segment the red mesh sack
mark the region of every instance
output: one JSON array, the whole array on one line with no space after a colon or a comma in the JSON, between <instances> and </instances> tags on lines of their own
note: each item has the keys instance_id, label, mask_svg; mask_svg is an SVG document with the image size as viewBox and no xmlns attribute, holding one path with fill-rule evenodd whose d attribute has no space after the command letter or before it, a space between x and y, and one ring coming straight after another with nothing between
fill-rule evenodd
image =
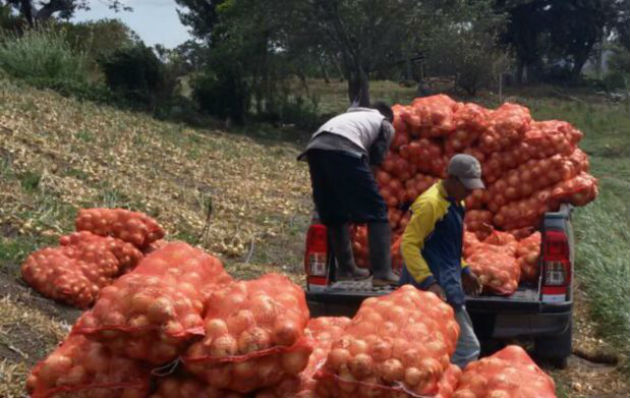
<instances>
[{"instance_id":1,"label":"red mesh sack","mask_svg":"<svg viewBox=\"0 0 630 400\"><path fill-rule=\"evenodd\" d=\"M569 202L576 206L583 206L594 200L597 196L598 192L598 183L596 178L585 172L582 172L581 174L554 187L551 192L551 199L557 203Z\"/></svg>"},{"instance_id":2,"label":"red mesh sack","mask_svg":"<svg viewBox=\"0 0 630 400\"><path fill-rule=\"evenodd\" d=\"M541 246L541 236L540 232L536 232L519 241L516 254L521 271L521 281L536 283L539 276L539 269L538 262Z\"/></svg>"},{"instance_id":3,"label":"red mesh sack","mask_svg":"<svg viewBox=\"0 0 630 400\"><path fill-rule=\"evenodd\" d=\"M486 210L467 210L465 216L464 222L467 230L473 232L484 232L488 230L492 224L492 220L493 216L491 212Z\"/></svg>"},{"instance_id":4,"label":"red mesh sack","mask_svg":"<svg viewBox=\"0 0 630 400\"><path fill-rule=\"evenodd\" d=\"M401 203L413 203L417 198L420 195L433 185L437 180L437 179L432 176L419 173L413 177L405 182L404 186L405 188L404 196Z\"/></svg>"},{"instance_id":5,"label":"red mesh sack","mask_svg":"<svg viewBox=\"0 0 630 400\"><path fill-rule=\"evenodd\" d=\"M115 355L99 342L92 341L81 335L71 335L51 354L32 369L26 381L26 387L30 397L145 397L149 391L150 368L142 363Z\"/></svg>"},{"instance_id":6,"label":"red mesh sack","mask_svg":"<svg viewBox=\"0 0 630 400\"><path fill-rule=\"evenodd\" d=\"M21 273L23 278L27 283L44 296L81 308L87 308L93 303L99 291L99 286L91 281L85 276L83 271L89 271L92 266L80 260L74 259L66 255L63 248L45 248L29 255L21 267Z\"/></svg>"},{"instance_id":7,"label":"red mesh sack","mask_svg":"<svg viewBox=\"0 0 630 400\"><path fill-rule=\"evenodd\" d=\"M531 149L527 143L520 142L505 150L489 153L482 163L482 174L484 182L488 185L492 184L502 176L505 172L518 167L533 158L545 158L543 157L537 157L531 153Z\"/></svg>"},{"instance_id":8,"label":"red mesh sack","mask_svg":"<svg viewBox=\"0 0 630 400\"><path fill-rule=\"evenodd\" d=\"M471 269L479 278L485 289L493 293L503 295L510 295L516 291L520 277L520 270L519 265L515 257L515 246L491 244L481 242L475 245L469 250L470 254L465 259Z\"/></svg>"},{"instance_id":9,"label":"red mesh sack","mask_svg":"<svg viewBox=\"0 0 630 400\"><path fill-rule=\"evenodd\" d=\"M438 137L445 136L452 132L455 128L454 113L458 106L456 102L446 95L441 94L437 95L414 99L411 106L413 111L419 118L420 125L417 125L413 119L410 123L412 133L421 135L425 137Z\"/></svg>"},{"instance_id":10,"label":"red mesh sack","mask_svg":"<svg viewBox=\"0 0 630 400\"><path fill-rule=\"evenodd\" d=\"M509 398L555 398L555 384L552 378L537 366L522 348L514 345L510 345L489 357L482 358L467 365L463 372L453 397L470 398Z\"/></svg>"},{"instance_id":11,"label":"red mesh sack","mask_svg":"<svg viewBox=\"0 0 630 400\"><path fill-rule=\"evenodd\" d=\"M485 153L488 154L505 149L521 141L532 120L528 108L516 104L506 103L495 110L491 111L487 118L487 128L481 135L479 139L479 149Z\"/></svg>"},{"instance_id":12,"label":"red mesh sack","mask_svg":"<svg viewBox=\"0 0 630 400\"><path fill-rule=\"evenodd\" d=\"M101 236L112 236L133 244L138 247L141 248L156 240L161 239L165 233L162 227L153 219L143 213L120 209L93 208L80 210L75 223L77 231L89 231Z\"/></svg>"},{"instance_id":13,"label":"red mesh sack","mask_svg":"<svg viewBox=\"0 0 630 400\"><path fill-rule=\"evenodd\" d=\"M133 245L129 243L113 237L105 237L97 235L87 231L82 231L62 236L59 241L60 245L76 249L70 251L85 261L96 262L102 258L108 258L107 252L111 252L117 260L118 270L116 273L122 273L134 268L143 257L143 253Z\"/></svg>"},{"instance_id":14,"label":"red mesh sack","mask_svg":"<svg viewBox=\"0 0 630 400\"><path fill-rule=\"evenodd\" d=\"M488 195L491 200L488 206L490 210L496 212L502 206L509 202L529 197L537 191L555 184L559 182L568 180L576 176L581 172L582 164L579 160L559 155L555 155L549 158L538 160L530 160L516 168L511 170L506 173L498 180L488 187Z\"/></svg>"},{"instance_id":15,"label":"red mesh sack","mask_svg":"<svg viewBox=\"0 0 630 400\"><path fill-rule=\"evenodd\" d=\"M486 121L489 111L483 107L473 103L466 103L460 105L457 109L454 114L455 131L447 137L445 144L446 153L453 154L461 151L475 143L479 136L485 129L487 124Z\"/></svg>"},{"instance_id":16,"label":"red mesh sack","mask_svg":"<svg viewBox=\"0 0 630 400\"><path fill-rule=\"evenodd\" d=\"M385 397L413 395L432 396L438 393L438 383L450 365L450 358L454 351L459 331L452 308L432 293L419 290L410 285L405 285L388 295L365 299L354 318L341 337L333 343L325 364L316 374L318 395L324 397Z\"/></svg>"},{"instance_id":17,"label":"red mesh sack","mask_svg":"<svg viewBox=\"0 0 630 400\"><path fill-rule=\"evenodd\" d=\"M463 238L463 250L462 252L465 259L472 255L474 250L476 246L482 243L479 239L476 233L471 231L465 230Z\"/></svg>"},{"instance_id":18,"label":"red mesh sack","mask_svg":"<svg viewBox=\"0 0 630 400\"><path fill-rule=\"evenodd\" d=\"M530 147L532 155L538 155L537 158L544 157L548 157L554 154L570 155L574 150L577 144L581 139L583 134L567 122L554 120L548 121L540 121L531 123L523 139L526 144Z\"/></svg>"},{"instance_id":19,"label":"red mesh sack","mask_svg":"<svg viewBox=\"0 0 630 400\"><path fill-rule=\"evenodd\" d=\"M296 376L306 367L312 348L309 340L303 334L309 318L309 314L303 290L285 277L278 274L268 274L256 280L235 282L212 292L208 300L204 323L206 337L190 346L183 359L187 369L216 388L246 393L265 387L273 386L288 376Z\"/></svg>"},{"instance_id":20,"label":"red mesh sack","mask_svg":"<svg viewBox=\"0 0 630 400\"><path fill-rule=\"evenodd\" d=\"M241 394L218 389L214 388L193 376L183 373L176 374L163 377L158 379L156 391L150 396L156 398L214 398L241 397Z\"/></svg>"},{"instance_id":21,"label":"red mesh sack","mask_svg":"<svg viewBox=\"0 0 630 400\"><path fill-rule=\"evenodd\" d=\"M494 214L493 221L493 226L506 230L515 230L528 227L539 227L543 217L546 212L557 209L559 203L553 201L551 194L552 189L544 189L537 192L529 198L511 202L503 206Z\"/></svg>"},{"instance_id":22,"label":"red mesh sack","mask_svg":"<svg viewBox=\"0 0 630 400\"><path fill-rule=\"evenodd\" d=\"M85 334L104 343L118 354L156 364L162 364L176 358L193 336L203 334L203 322L202 318L208 286L228 283L231 279L224 269L220 260L182 242L173 242L145 257L133 271L123 276L111 285L102 289L98 300L92 310L84 314L73 328L73 332Z\"/></svg>"},{"instance_id":23,"label":"red mesh sack","mask_svg":"<svg viewBox=\"0 0 630 400\"><path fill-rule=\"evenodd\" d=\"M297 376L286 378L274 387L261 390L257 393L257 397L296 397L309 398L316 397L316 387L317 381L314 376L318 369L322 366L326 359L332 343L342 335L345 329L350 323L350 319L346 317L321 317L310 320L304 334L313 340L313 351L310 356L307 367Z\"/></svg>"},{"instance_id":24,"label":"red mesh sack","mask_svg":"<svg viewBox=\"0 0 630 400\"><path fill-rule=\"evenodd\" d=\"M461 377L462 373L461 369L455 364L451 364L441 377L437 384L438 388L438 392L436 393L435 397L440 398L451 398L458 384Z\"/></svg>"}]
</instances>

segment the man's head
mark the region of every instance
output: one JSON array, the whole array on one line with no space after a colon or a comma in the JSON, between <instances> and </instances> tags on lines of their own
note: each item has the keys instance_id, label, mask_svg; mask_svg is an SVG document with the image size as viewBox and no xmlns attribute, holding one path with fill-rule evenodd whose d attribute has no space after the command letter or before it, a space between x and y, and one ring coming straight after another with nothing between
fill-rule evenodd
<instances>
[{"instance_id":1,"label":"man's head","mask_svg":"<svg viewBox=\"0 0 630 400\"><path fill-rule=\"evenodd\" d=\"M390 123L393 123L394 117L393 111L392 111L391 107L384 102L380 101L379 101L372 103L371 108L378 110Z\"/></svg>"},{"instance_id":2,"label":"man's head","mask_svg":"<svg viewBox=\"0 0 630 400\"><path fill-rule=\"evenodd\" d=\"M485 185L481 179L481 165L477 159L467 154L456 154L450 159L447 171L448 177L445 183L445 188L449 196L454 198L457 202L466 198L474 189L484 189Z\"/></svg>"}]
</instances>

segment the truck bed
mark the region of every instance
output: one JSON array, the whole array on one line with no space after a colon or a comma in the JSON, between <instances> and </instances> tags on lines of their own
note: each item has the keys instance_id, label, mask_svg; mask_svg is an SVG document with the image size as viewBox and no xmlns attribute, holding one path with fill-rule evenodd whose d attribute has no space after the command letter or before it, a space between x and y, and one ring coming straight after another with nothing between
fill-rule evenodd
<instances>
[{"instance_id":1,"label":"truck bed","mask_svg":"<svg viewBox=\"0 0 630 400\"><path fill-rule=\"evenodd\" d=\"M372 287L371 279L357 281L341 281L335 282L320 291L310 291L309 295L315 297L323 297L318 295L320 294L328 298L335 297L341 300L343 299L358 298L362 299L368 297L386 295L396 288L394 286L380 287L376 289ZM501 302L505 301L524 302L534 302L538 301L539 296L537 287L530 285L521 285L514 294L507 296L483 295L475 297L467 297L467 302L473 302L479 300Z\"/></svg>"}]
</instances>

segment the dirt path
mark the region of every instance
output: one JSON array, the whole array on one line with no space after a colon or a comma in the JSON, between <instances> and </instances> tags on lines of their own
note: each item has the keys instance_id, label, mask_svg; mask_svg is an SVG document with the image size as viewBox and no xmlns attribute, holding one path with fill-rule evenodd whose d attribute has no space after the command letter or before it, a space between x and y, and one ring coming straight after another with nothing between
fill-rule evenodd
<instances>
[{"instance_id":1,"label":"dirt path","mask_svg":"<svg viewBox=\"0 0 630 400\"><path fill-rule=\"evenodd\" d=\"M598 337L595 326L588 314L588 307L584 292L580 290L578 285L574 298L574 320L573 342L574 354L569 358L567 368L563 370L543 368L556 379L558 396L575 397L630 397L630 380L628 376L620 371L617 366L620 357L629 356L619 354L609 345Z\"/></svg>"}]
</instances>

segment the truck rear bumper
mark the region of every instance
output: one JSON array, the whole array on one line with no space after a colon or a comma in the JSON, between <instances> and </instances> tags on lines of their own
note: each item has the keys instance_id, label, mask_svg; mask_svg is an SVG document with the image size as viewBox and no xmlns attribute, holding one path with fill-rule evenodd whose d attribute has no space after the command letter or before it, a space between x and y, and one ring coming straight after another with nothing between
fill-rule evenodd
<instances>
[{"instance_id":1,"label":"truck rear bumper","mask_svg":"<svg viewBox=\"0 0 630 400\"><path fill-rule=\"evenodd\" d=\"M570 326L572 310L572 302L552 303L543 303L539 301L506 301L498 296L488 298L468 298L466 305L467 309L472 318L476 334L482 339L494 338L499 339L521 337L550 337L562 335ZM366 293L321 293L307 292L306 295L309 308L313 317L325 315L343 315L351 317L355 314L360 305L361 301L370 296ZM382 293L371 293L372 296L387 294L386 290Z\"/></svg>"}]
</instances>

